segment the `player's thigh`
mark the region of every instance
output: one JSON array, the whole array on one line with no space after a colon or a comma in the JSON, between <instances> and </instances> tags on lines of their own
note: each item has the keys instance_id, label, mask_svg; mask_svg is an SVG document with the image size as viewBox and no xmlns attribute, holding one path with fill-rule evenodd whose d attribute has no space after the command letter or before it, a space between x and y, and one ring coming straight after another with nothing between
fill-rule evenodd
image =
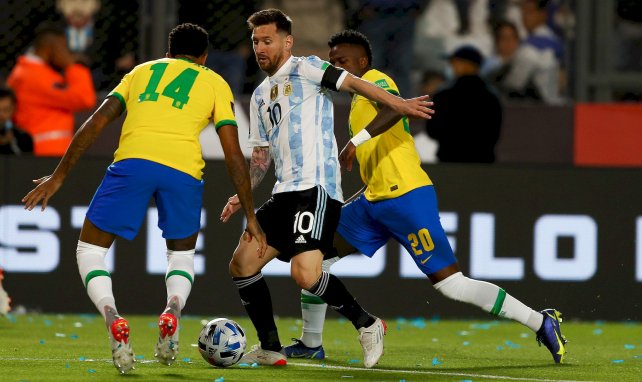
<instances>
[{"instance_id":1,"label":"player's thigh","mask_svg":"<svg viewBox=\"0 0 642 382\"><path fill-rule=\"evenodd\" d=\"M103 231L131 240L136 236L144 219L149 202L157 186L157 179L154 173L149 171L151 162L137 159L128 159L111 164L106 171L105 175L92 200L88 209L86 217L94 226Z\"/></svg>"},{"instance_id":2,"label":"player's thigh","mask_svg":"<svg viewBox=\"0 0 642 382\"><path fill-rule=\"evenodd\" d=\"M154 195L158 211L158 226L162 231L164 239L185 239L191 237L199 231L202 204L204 181L197 179L186 173L159 164L157 172L162 182Z\"/></svg>"},{"instance_id":3,"label":"player's thigh","mask_svg":"<svg viewBox=\"0 0 642 382\"><path fill-rule=\"evenodd\" d=\"M338 253L342 257L355 252L351 249L356 249L368 257L372 257L376 251L388 241L390 235L386 227L371 217L376 203L369 202L362 193L358 198L342 207L341 214L337 230L339 237L335 238Z\"/></svg>"},{"instance_id":4,"label":"player's thigh","mask_svg":"<svg viewBox=\"0 0 642 382\"><path fill-rule=\"evenodd\" d=\"M422 272L429 275L457 262L444 230L440 222L435 192L433 186L424 186L416 189L402 196L386 201L385 208L378 212L378 220L386 225L392 234L406 249Z\"/></svg>"}]
</instances>

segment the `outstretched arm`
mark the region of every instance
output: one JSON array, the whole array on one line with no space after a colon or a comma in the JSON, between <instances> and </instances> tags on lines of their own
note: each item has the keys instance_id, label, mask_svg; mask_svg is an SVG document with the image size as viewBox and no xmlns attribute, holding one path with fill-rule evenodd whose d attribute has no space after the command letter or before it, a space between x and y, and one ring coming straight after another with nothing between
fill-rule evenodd
<instances>
[{"instance_id":1,"label":"outstretched arm","mask_svg":"<svg viewBox=\"0 0 642 382\"><path fill-rule=\"evenodd\" d=\"M426 119L430 119L433 112L430 108L432 102L428 101L429 96L425 95L420 97L409 99L404 99L392 94L381 88L369 82L350 74L349 73L341 84L339 90L361 95L371 100L388 106L401 115L405 115L412 117Z\"/></svg>"},{"instance_id":2,"label":"outstretched arm","mask_svg":"<svg viewBox=\"0 0 642 382\"><path fill-rule=\"evenodd\" d=\"M236 190L237 210L242 206L244 209L247 220L247 230L250 235L249 241L253 238L257 239L259 244L259 257L263 256L267 248L267 244L265 236L255 216L254 205L252 195L252 188L253 182L251 182L247 164L239 145L237 127L232 125L223 125L218 129L218 133L225 156L225 161L228 172Z\"/></svg>"},{"instance_id":3,"label":"outstretched arm","mask_svg":"<svg viewBox=\"0 0 642 382\"><path fill-rule=\"evenodd\" d=\"M63 157L56 168L53 174L41 178L33 181L37 186L24 197L22 201L25 205L25 209L31 210L42 200L42 211L46 208L49 200L58 190L63 183L66 177L81 156L86 150L93 143L104 127L121 114L122 110L121 104L116 98L109 96L102 104L87 120L76 133L73 138Z\"/></svg>"},{"instance_id":4,"label":"outstretched arm","mask_svg":"<svg viewBox=\"0 0 642 382\"><path fill-rule=\"evenodd\" d=\"M249 176L251 183L251 189L254 189L263 179L269 168L271 160L268 147L254 147L249 168ZM227 222L231 215L235 213L240 207L240 201L238 195L230 197L220 216L221 221Z\"/></svg>"}]
</instances>

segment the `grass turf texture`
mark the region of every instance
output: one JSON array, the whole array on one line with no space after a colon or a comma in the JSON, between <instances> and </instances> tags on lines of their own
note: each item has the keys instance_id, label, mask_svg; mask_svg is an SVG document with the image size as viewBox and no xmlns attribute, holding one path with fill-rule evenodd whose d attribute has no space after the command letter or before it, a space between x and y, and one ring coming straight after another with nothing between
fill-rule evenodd
<instances>
[{"instance_id":1,"label":"grass turf texture","mask_svg":"<svg viewBox=\"0 0 642 382\"><path fill-rule=\"evenodd\" d=\"M486 381L490 380L547 381L557 380L578 381L642 381L642 327L641 323L563 322L562 330L568 339L566 364L556 366L546 348L537 346L534 334L520 325L504 321L457 321L413 319L389 319L385 345L385 354L374 369L364 370L356 332L348 321L333 319L327 321L324 339L327 357L324 361L290 360L287 367L234 367L222 369L212 367L202 359L195 345L204 317L184 317L181 321L180 352L177 362L169 368L154 361L153 350L157 337L156 316L127 316L131 327L131 339L137 359L136 371L120 377L112 364L105 326L100 317L92 315L20 315L0 318L0 381L209 381L213 382L250 381ZM277 319L281 340L288 345L290 337L298 337L301 329L301 320ZM257 342L255 332L249 320L235 318L247 332L249 346Z\"/></svg>"}]
</instances>

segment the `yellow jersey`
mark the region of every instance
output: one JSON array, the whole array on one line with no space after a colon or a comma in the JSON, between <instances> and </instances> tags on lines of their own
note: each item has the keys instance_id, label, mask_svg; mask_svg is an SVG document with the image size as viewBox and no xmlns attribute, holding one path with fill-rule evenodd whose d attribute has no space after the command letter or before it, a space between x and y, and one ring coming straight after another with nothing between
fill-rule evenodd
<instances>
[{"instance_id":1,"label":"yellow jersey","mask_svg":"<svg viewBox=\"0 0 642 382\"><path fill-rule=\"evenodd\" d=\"M407 117L403 118L387 131L365 142L357 147L356 154L360 169L361 178L366 185L365 196L368 201L378 201L397 197L419 187L433 184L420 165L420 160L410 133ZM355 93L352 100L349 121L350 136L352 137L367 126L375 117L379 109L377 103ZM363 75L362 79L372 82L392 94L399 95L397 86L389 76L377 70L372 69Z\"/></svg>"},{"instance_id":2,"label":"yellow jersey","mask_svg":"<svg viewBox=\"0 0 642 382\"><path fill-rule=\"evenodd\" d=\"M128 113L122 128L119 146L114 155L114 163L129 158L147 159L187 173L200 181L204 165L199 138L201 132L212 120L216 129L224 125L236 125L233 109L233 96L229 86L222 77L209 69L185 59L164 58L139 65L122 78L120 83L109 95L118 99Z\"/></svg>"}]
</instances>

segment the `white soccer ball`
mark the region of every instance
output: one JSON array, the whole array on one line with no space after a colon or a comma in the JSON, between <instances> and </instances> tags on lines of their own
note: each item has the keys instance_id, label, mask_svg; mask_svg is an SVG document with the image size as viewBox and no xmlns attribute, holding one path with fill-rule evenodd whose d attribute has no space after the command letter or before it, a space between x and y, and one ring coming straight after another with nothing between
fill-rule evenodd
<instances>
[{"instance_id":1,"label":"white soccer ball","mask_svg":"<svg viewBox=\"0 0 642 382\"><path fill-rule=\"evenodd\" d=\"M239 324L232 320L224 318L217 318L207 323L202 329L199 336L198 343L199 352L204 359L213 366L222 367L232 366L238 362L244 354L246 347L246 337L244 331Z\"/></svg>"}]
</instances>

